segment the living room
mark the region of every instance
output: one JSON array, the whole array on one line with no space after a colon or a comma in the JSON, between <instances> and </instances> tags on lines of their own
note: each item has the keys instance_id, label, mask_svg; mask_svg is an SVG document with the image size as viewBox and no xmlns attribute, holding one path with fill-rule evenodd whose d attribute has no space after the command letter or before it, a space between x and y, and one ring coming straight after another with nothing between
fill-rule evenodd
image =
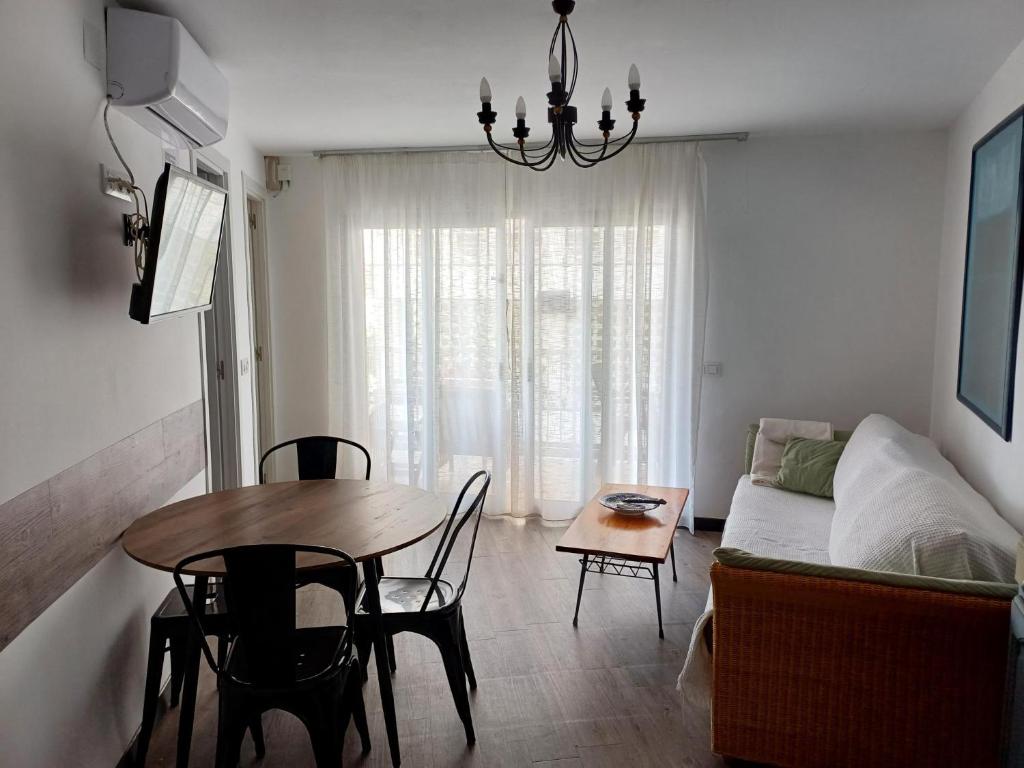
<instances>
[{"instance_id":1,"label":"living room","mask_svg":"<svg viewBox=\"0 0 1024 768\"><path fill-rule=\"evenodd\" d=\"M1024 523L1021 438L1013 427L1022 267L1024 7L1010 0L842 2L407 3L18 0L3 7L0 38L4 191L0 198L3 352L0 488L0 766L127 765L652 765L1024 765L1024 692L1017 692L1018 542ZM258 647L272 668L312 636L337 641L322 671L268 684ZM285 571L292 633L279 640L270 578ZM232 547L268 561L208 563L197 556Z\"/></svg>"}]
</instances>

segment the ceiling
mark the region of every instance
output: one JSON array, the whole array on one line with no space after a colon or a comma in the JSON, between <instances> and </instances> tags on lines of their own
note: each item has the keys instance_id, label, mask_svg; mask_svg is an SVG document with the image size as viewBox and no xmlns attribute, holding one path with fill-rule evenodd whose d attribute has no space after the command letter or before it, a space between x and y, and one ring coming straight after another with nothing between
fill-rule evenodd
<instances>
[{"instance_id":1,"label":"ceiling","mask_svg":"<svg viewBox=\"0 0 1024 768\"><path fill-rule=\"evenodd\" d=\"M639 65L647 107L640 125L643 136L746 130L764 133L943 127L965 106L1024 37L1024 3L1019 0L579 0L571 19L581 57L576 102L583 126L599 119L600 92L608 84L618 105L626 100L626 74L631 61ZM479 77L489 77L499 118L495 136L509 138L514 101L523 94L538 137L546 83L547 46L557 18L546 0L126 0L125 5L179 17L231 82L231 116L262 152L285 154L321 149L476 144L484 139L476 118ZM612 115L627 123L624 106Z\"/></svg>"}]
</instances>

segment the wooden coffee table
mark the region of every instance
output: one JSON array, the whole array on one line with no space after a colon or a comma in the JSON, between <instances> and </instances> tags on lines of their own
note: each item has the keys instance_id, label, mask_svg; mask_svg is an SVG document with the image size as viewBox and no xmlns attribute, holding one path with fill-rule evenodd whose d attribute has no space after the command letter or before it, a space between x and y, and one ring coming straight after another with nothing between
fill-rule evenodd
<instances>
[{"instance_id":1,"label":"wooden coffee table","mask_svg":"<svg viewBox=\"0 0 1024 768\"><path fill-rule=\"evenodd\" d=\"M675 565L673 538L689 493L688 489L640 485L607 484L590 500L561 538L555 550L581 554L581 571L573 625L577 625L586 572L617 575L654 580L660 638L664 638L658 568L671 555L674 581L677 580ZM633 492L666 499L667 503L639 518L619 514L601 505L599 498L613 492Z\"/></svg>"}]
</instances>

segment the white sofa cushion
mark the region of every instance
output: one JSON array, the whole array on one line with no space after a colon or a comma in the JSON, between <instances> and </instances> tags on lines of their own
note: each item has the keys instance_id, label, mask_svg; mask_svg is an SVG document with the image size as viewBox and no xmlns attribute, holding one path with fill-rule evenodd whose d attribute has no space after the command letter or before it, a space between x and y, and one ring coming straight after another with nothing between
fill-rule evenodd
<instances>
[{"instance_id":1,"label":"white sofa cushion","mask_svg":"<svg viewBox=\"0 0 1024 768\"><path fill-rule=\"evenodd\" d=\"M749 476L744 475L740 480L735 490L722 538L722 546L737 548L763 556L825 564L829 563L829 538L834 508L833 500L752 484Z\"/></svg>"},{"instance_id":2,"label":"white sofa cushion","mask_svg":"<svg viewBox=\"0 0 1024 768\"><path fill-rule=\"evenodd\" d=\"M888 417L876 414L867 417L855 430L838 464L834 481L835 512L829 542L829 558L833 564L857 568L951 578L1012 582L1018 533L960 476L929 439L910 432Z\"/></svg>"}]
</instances>

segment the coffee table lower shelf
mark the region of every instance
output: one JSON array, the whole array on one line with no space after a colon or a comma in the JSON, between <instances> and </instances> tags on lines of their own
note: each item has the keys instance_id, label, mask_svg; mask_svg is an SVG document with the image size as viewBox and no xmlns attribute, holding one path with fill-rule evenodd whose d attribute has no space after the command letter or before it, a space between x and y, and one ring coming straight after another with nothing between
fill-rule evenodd
<instances>
[{"instance_id":1,"label":"coffee table lower shelf","mask_svg":"<svg viewBox=\"0 0 1024 768\"><path fill-rule=\"evenodd\" d=\"M573 626L578 626L578 617L584 586L586 573L609 574L654 581L655 592L660 638L664 638L659 575L658 568L660 564L628 559L623 557L603 555L584 555L580 558L581 568L578 592L573 622ZM673 543L670 547L670 551L674 582L678 581L677 576Z\"/></svg>"}]
</instances>

